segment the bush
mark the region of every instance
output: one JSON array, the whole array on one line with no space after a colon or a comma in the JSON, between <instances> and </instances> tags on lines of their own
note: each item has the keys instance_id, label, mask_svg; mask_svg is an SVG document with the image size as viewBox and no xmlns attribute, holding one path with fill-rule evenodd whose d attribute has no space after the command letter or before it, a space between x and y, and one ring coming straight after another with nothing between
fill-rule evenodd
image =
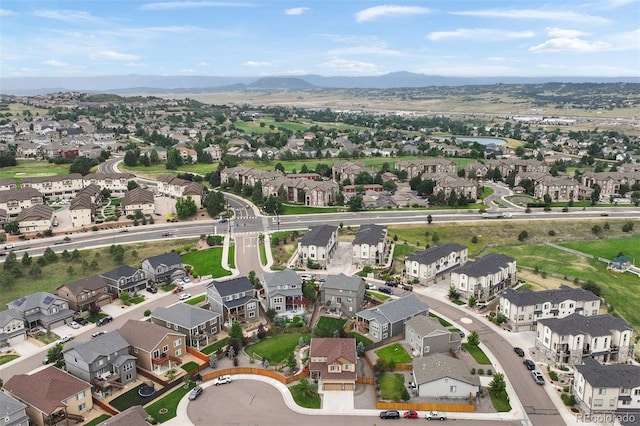
<instances>
[{"instance_id":1,"label":"bush","mask_svg":"<svg viewBox=\"0 0 640 426\"><path fill-rule=\"evenodd\" d=\"M522 242L523 241L528 238L528 232L524 230L520 232L518 236L518 240Z\"/></svg>"},{"instance_id":2,"label":"bush","mask_svg":"<svg viewBox=\"0 0 640 426\"><path fill-rule=\"evenodd\" d=\"M478 238L477 236L473 236L471 240L471 241L473 244L477 244L478 242Z\"/></svg>"},{"instance_id":3,"label":"bush","mask_svg":"<svg viewBox=\"0 0 640 426\"><path fill-rule=\"evenodd\" d=\"M470 372L473 376L474 375L476 374L476 369L474 368L472 368Z\"/></svg>"},{"instance_id":4,"label":"bush","mask_svg":"<svg viewBox=\"0 0 640 426\"><path fill-rule=\"evenodd\" d=\"M554 230L550 230L549 232L548 230L548 235L552 237L556 235L556 232Z\"/></svg>"},{"instance_id":5,"label":"bush","mask_svg":"<svg viewBox=\"0 0 640 426\"><path fill-rule=\"evenodd\" d=\"M554 371L549 371L549 376L552 381L558 381L558 376L556 372Z\"/></svg>"},{"instance_id":6,"label":"bush","mask_svg":"<svg viewBox=\"0 0 640 426\"><path fill-rule=\"evenodd\" d=\"M572 406L576 404L575 396L571 394L566 393L562 393L561 396L561 398L565 405L570 406Z\"/></svg>"},{"instance_id":7,"label":"bush","mask_svg":"<svg viewBox=\"0 0 640 426\"><path fill-rule=\"evenodd\" d=\"M479 375L484 375L484 370L481 368L480 368L477 370L478 374Z\"/></svg>"}]
</instances>

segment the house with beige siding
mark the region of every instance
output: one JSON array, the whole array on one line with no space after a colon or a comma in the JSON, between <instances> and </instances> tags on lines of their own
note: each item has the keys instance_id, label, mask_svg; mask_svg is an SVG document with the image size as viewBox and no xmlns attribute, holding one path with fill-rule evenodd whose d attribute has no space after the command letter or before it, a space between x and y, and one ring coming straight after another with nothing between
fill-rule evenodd
<instances>
[{"instance_id":1,"label":"house with beige siding","mask_svg":"<svg viewBox=\"0 0 640 426\"><path fill-rule=\"evenodd\" d=\"M165 372L177 366L182 363L182 358L186 353L186 338L185 334L170 330L165 327L149 322L129 319L119 330L120 335L125 339L130 346L130 354L134 355L137 359L137 366L145 370L158 374Z\"/></svg>"},{"instance_id":2,"label":"house with beige siding","mask_svg":"<svg viewBox=\"0 0 640 426\"><path fill-rule=\"evenodd\" d=\"M504 290L512 286L517 283L517 276L516 259L499 253L491 253L460 266L451 271L451 284L460 294L464 299L468 300L473 295L477 301L483 302L490 300L501 294Z\"/></svg>"},{"instance_id":3,"label":"house with beige siding","mask_svg":"<svg viewBox=\"0 0 640 426\"><path fill-rule=\"evenodd\" d=\"M25 234L32 234L45 232L51 229L54 215L53 216L54 210L47 205L42 204L32 206L21 211L15 219L18 223L20 233Z\"/></svg>"},{"instance_id":4,"label":"house with beige siding","mask_svg":"<svg viewBox=\"0 0 640 426\"><path fill-rule=\"evenodd\" d=\"M325 392L332 391L355 391L357 375L356 367L357 361L356 346L356 342L354 338L317 338L315 337L311 339L309 354L309 371L311 379L318 381L318 388Z\"/></svg>"},{"instance_id":5,"label":"house with beige siding","mask_svg":"<svg viewBox=\"0 0 640 426\"><path fill-rule=\"evenodd\" d=\"M23 188L21 189L15 189L4 191L0 191L0 209L5 210L8 218L16 218L23 210L36 205L42 205L44 202L42 193L36 189L32 188Z\"/></svg>"},{"instance_id":6,"label":"house with beige siding","mask_svg":"<svg viewBox=\"0 0 640 426\"><path fill-rule=\"evenodd\" d=\"M69 304L69 308L77 312L88 312L94 310L98 310L102 307L112 302L112 296L109 291L109 286L106 280L99 275L94 275L89 277L78 280L59 286L56 291L56 295L66 300Z\"/></svg>"},{"instance_id":7,"label":"house with beige siding","mask_svg":"<svg viewBox=\"0 0 640 426\"><path fill-rule=\"evenodd\" d=\"M91 195L80 193L72 200L69 206L72 227L79 228L88 226L92 224L94 216L94 205L91 199Z\"/></svg>"},{"instance_id":8,"label":"house with beige siding","mask_svg":"<svg viewBox=\"0 0 640 426\"><path fill-rule=\"evenodd\" d=\"M352 263L358 265L381 265L385 263L389 254L390 246L388 239L387 227L383 225L369 224L361 224L352 243Z\"/></svg>"},{"instance_id":9,"label":"house with beige siding","mask_svg":"<svg viewBox=\"0 0 640 426\"><path fill-rule=\"evenodd\" d=\"M153 192L137 187L125 193L121 203L124 215L135 215L136 211L140 211L145 215L151 215L155 214L155 202Z\"/></svg>"},{"instance_id":10,"label":"house with beige siding","mask_svg":"<svg viewBox=\"0 0 640 426\"><path fill-rule=\"evenodd\" d=\"M417 280L421 283L431 283L438 279L447 279L451 270L467 262L467 257L468 249L460 244L454 243L448 243L439 245L405 256L404 267L404 278L409 281Z\"/></svg>"},{"instance_id":11,"label":"house with beige siding","mask_svg":"<svg viewBox=\"0 0 640 426\"><path fill-rule=\"evenodd\" d=\"M21 179L21 188L32 188L41 192L45 198L49 199L56 198L65 198L69 199L75 197L78 192L84 188L84 183L83 176L78 173L73 174L59 175L40 177L27 177Z\"/></svg>"},{"instance_id":12,"label":"house with beige siding","mask_svg":"<svg viewBox=\"0 0 640 426\"><path fill-rule=\"evenodd\" d=\"M310 262L320 265L321 268L326 268L337 247L338 235L338 227L333 225L317 225L310 226L308 232L304 234L298 243L298 261L299 265L303 266Z\"/></svg>"}]
</instances>

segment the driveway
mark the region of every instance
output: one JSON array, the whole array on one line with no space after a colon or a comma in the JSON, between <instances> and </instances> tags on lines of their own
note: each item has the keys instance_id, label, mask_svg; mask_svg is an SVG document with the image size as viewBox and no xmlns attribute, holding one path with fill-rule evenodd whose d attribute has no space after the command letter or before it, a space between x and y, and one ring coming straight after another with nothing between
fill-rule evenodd
<instances>
[{"instance_id":1,"label":"driveway","mask_svg":"<svg viewBox=\"0 0 640 426\"><path fill-rule=\"evenodd\" d=\"M336 249L328 265L326 270L328 274L336 274L343 273L350 276L355 270L352 266L351 262L352 254L352 244L349 242L342 242L338 241Z\"/></svg>"}]
</instances>

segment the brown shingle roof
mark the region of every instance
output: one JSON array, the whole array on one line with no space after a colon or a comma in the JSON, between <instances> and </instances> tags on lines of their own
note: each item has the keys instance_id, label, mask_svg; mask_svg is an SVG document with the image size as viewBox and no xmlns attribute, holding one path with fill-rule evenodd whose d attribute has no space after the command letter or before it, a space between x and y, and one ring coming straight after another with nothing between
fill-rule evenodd
<instances>
[{"instance_id":1,"label":"brown shingle roof","mask_svg":"<svg viewBox=\"0 0 640 426\"><path fill-rule=\"evenodd\" d=\"M177 335L186 337L183 333L173 332L164 327L145 321L140 321L129 319L119 331L123 338L131 345L148 352L152 351L165 337L168 334Z\"/></svg>"},{"instance_id":2,"label":"brown shingle roof","mask_svg":"<svg viewBox=\"0 0 640 426\"><path fill-rule=\"evenodd\" d=\"M70 202L70 210L92 209L91 196L87 193L80 193Z\"/></svg>"},{"instance_id":3,"label":"brown shingle roof","mask_svg":"<svg viewBox=\"0 0 640 426\"><path fill-rule=\"evenodd\" d=\"M5 190L7 191L0 191L0 203L6 203L7 201L18 200L28 200L35 197L42 198L42 193L36 189L26 187L28 188Z\"/></svg>"},{"instance_id":4,"label":"brown shingle roof","mask_svg":"<svg viewBox=\"0 0 640 426\"><path fill-rule=\"evenodd\" d=\"M21 179L22 185L49 182L58 182L66 180L70 180L77 179L82 180L83 176L77 172L72 174L58 175L44 176L30 177L26 177Z\"/></svg>"},{"instance_id":5,"label":"brown shingle roof","mask_svg":"<svg viewBox=\"0 0 640 426\"><path fill-rule=\"evenodd\" d=\"M18 215L16 219L19 222L26 220L51 220L53 215L53 208L43 204L37 204L33 206L25 209L21 211Z\"/></svg>"},{"instance_id":6,"label":"brown shingle roof","mask_svg":"<svg viewBox=\"0 0 640 426\"><path fill-rule=\"evenodd\" d=\"M309 355L312 360L315 357L326 357L327 362L310 362L310 371L320 371L323 378L327 379L356 379L356 372L346 371L328 373L328 366L331 364L356 364L357 360L355 339L351 338L312 338L311 342Z\"/></svg>"},{"instance_id":7,"label":"brown shingle roof","mask_svg":"<svg viewBox=\"0 0 640 426\"><path fill-rule=\"evenodd\" d=\"M98 290L103 288L108 285L105 279L99 275L96 275L85 278L66 284L60 287L65 287L69 290L71 294L78 295L84 290Z\"/></svg>"},{"instance_id":8,"label":"brown shingle roof","mask_svg":"<svg viewBox=\"0 0 640 426\"><path fill-rule=\"evenodd\" d=\"M154 196L152 192L138 187L126 192L122 201L122 205L149 204L154 204Z\"/></svg>"}]
</instances>

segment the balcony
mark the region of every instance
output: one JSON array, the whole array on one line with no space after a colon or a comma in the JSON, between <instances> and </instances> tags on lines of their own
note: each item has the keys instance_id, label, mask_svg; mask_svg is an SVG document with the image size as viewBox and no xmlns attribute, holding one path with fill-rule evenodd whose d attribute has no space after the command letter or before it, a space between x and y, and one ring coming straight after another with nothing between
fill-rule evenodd
<instances>
[{"instance_id":1,"label":"balcony","mask_svg":"<svg viewBox=\"0 0 640 426\"><path fill-rule=\"evenodd\" d=\"M152 360L152 364L155 365L163 365L172 361L176 363L176 364L180 364L182 361L180 358L173 356L165 354L162 354L162 356L158 358L153 358Z\"/></svg>"},{"instance_id":2,"label":"balcony","mask_svg":"<svg viewBox=\"0 0 640 426\"><path fill-rule=\"evenodd\" d=\"M51 415L47 417L43 416L44 424L50 426L54 426L66 420L73 420L77 422L84 422L84 416L68 413L64 410L56 412Z\"/></svg>"}]
</instances>

